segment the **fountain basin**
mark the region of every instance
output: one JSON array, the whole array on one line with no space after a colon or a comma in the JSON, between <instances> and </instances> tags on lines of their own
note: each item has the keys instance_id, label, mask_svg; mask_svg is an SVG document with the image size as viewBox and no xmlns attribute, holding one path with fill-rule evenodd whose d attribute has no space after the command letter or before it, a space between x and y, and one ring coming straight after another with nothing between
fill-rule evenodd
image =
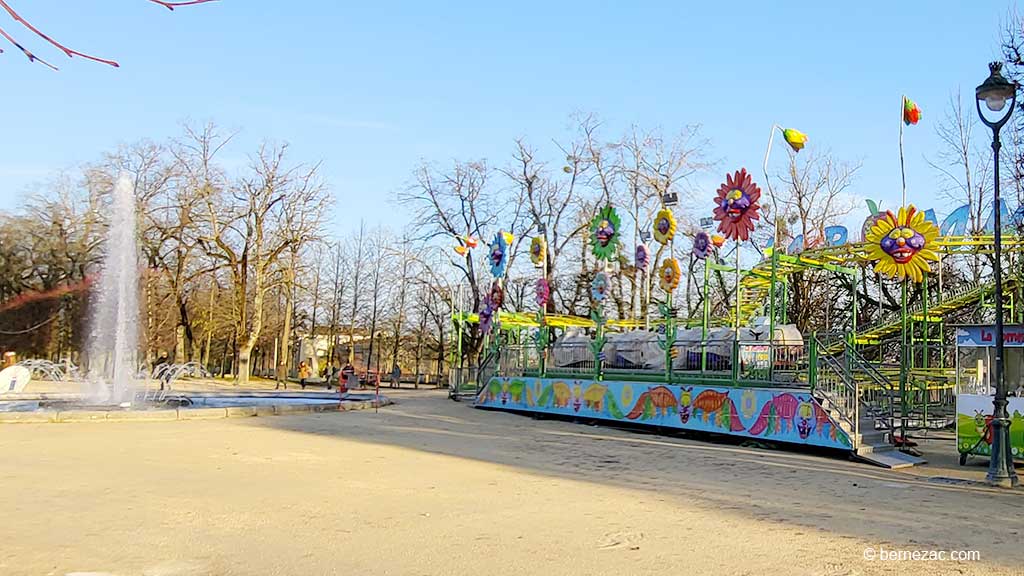
<instances>
[{"instance_id":1,"label":"fountain basin","mask_svg":"<svg viewBox=\"0 0 1024 576\"><path fill-rule=\"evenodd\" d=\"M361 410L393 403L383 395L378 400L373 394L347 394L339 400L338 396L317 395L252 393L248 394L170 394L160 403L149 403L126 408L116 405L87 404L81 400L44 398L32 399L0 400L0 423L27 423L105 421L150 421L191 420Z\"/></svg>"}]
</instances>

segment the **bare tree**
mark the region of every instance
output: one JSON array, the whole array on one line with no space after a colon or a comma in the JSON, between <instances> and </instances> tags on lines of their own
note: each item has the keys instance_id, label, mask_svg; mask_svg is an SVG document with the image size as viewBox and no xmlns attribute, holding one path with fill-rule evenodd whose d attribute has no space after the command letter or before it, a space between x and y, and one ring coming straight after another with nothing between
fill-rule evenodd
<instances>
[{"instance_id":1,"label":"bare tree","mask_svg":"<svg viewBox=\"0 0 1024 576\"><path fill-rule=\"evenodd\" d=\"M979 148L973 140L973 128L978 124L973 110L964 110L960 93L958 88L950 97L945 116L936 126L936 132L942 144L935 157L928 162L940 175L946 184L942 191L945 196L959 205L965 204L969 207L968 234L980 234L986 222L985 211L986 197L990 194L992 185L990 175L991 151L985 147Z\"/></svg>"},{"instance_id":2,"label":"bare tree","mask_svg":"<svg viewBox=\"0 0 1024 576\"><path fill-rule=\"evenodd\" d=\"M323 186L317 181L317 167L286 167L284 162L286 146L272 148L262 146L251 167L252 173L225 194L207 194L205 198L208 230L203 242L210 256L219 260L230 270L237 308L236 342L238 361L236 380L241 386L248 383L251 353L263 329L265 300L269 291L276 287L279 281L273 275L283 253L295 244L301 244L314 235L319 225L319 217L295 219L291 216L312 207L322 206ZM300 223L298 228L287 227L294 222ZM251 310L248 302L251 289Z\"/></svg>"},{"instance_id":3,"label":"bare tree","mask_svg":"<svg viewBox=\"0 0 1024 576\"><path fill-rule=\"evenodd\" d=\"M355 248L350 260L352 267L352 282L351 289L352 295L349 319L348 350L348 361L354 365L355 361L355 331L360 299L362 292L364 271L371 248L367 242L364 224L361 220L358 236L355 243Z\"/></svg>"},{"instance_id":4,"label":"bare tree","mask_svg":"<svg viewBox=\"0 0 1024 576\"><path fill-rule=\"evenodd\" d=\"M501 214L499 198L486 187L490 171L484 162L456 162L450 170L442 172L427 164L420 166L415 173L415 183L399 194L399 202L411 207L423 233L414 240L428 242L439 238L465 245L465 237L473 237L486 246L485 234L497 226ZM479 311L486 272L481 271L483 259L471 250L467 250L464 255L456 258L445 252L451 266L458 270L470 293L472 311ZM475 324L466 335L467 352L472 356L479 350L480 335Z\"/></svg>"},{"instance_id":5,"label":"bare tree","mask_svg":"<svg viewBox=\"0 0 1024 576\"><path fill-rule=\"evenodd\" d=\"M781 185L771 188L770 198L782 213L773 216L784 221L791 230L786 233L802 235L804 248L815 247L825 240L825 228L839 223L855 209L856 201L846 192L854 180L861 164L839 161L827 152L797 154L790 150L787 172L778 177ZM821 302L836 303L837 296L836 282L848 279L837 279L832 272L807 271L793 274L791 278L790 317L801 330L825 325L830 317L829 311L823 311ZM777 241L788 243L788 239L780 234Z\"/></svg>"}]
</instances>

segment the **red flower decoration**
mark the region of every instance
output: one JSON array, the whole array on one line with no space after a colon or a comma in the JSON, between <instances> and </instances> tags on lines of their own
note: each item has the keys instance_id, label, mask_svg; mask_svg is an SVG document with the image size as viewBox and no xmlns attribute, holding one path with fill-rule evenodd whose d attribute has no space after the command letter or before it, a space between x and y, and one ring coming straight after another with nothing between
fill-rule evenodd
<instances>
[{"instance_id":1,"label":"red flower decoration","mask_svg":"<svg viewBox=\"0 0 1024 576\"><path fill-rule=\"evenodd\" d=\"M727 175L727 181L717 190L716 207L713 212L713 219L719 221L718 230L727 238L744 241L748 240L750 232L754 229L754 220L758 220L760 207L758 203L761 195L761 191L744 168L731 175Z\"/></svg>"}]
</instances>

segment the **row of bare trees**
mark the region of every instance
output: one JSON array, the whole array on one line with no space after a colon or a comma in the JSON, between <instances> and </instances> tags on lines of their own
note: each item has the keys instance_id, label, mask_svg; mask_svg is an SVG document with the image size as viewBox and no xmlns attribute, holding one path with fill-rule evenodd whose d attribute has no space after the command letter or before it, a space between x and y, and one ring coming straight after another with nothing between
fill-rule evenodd
<instances>
[{"instance_id":1,"label":"row of bare trees","mask_svg":"<svg viewBox=\"0 0 1024 576\"><path fill-rule=\"evenodd\" d=\"M437 364L443 353L449 297L442 298L443 285L421 281L417 276L429 263L408 243L383 230L361 230L344 239L328 238L324 233L332 199L320 176L319 164L294 163L286 145L264 145L252 153L247 167L229 174L220 157L233 143L232 135L209 125L185 128L181 137L164 142L143 142L119 148L77 174L55 179L19 210L0 217L0 347L25 355L77 359L89 332L89 285L96 276L107 227L109 193L118 174L127 173L133 178L138 199L140 258L144 265L143 343L147 363L198 361L215 371L231 373L243 384L253 372L281 378L295 365L299 338L327 334L334 363L355 358L361 343L360 360L381 362L381 346L387 342L383 363Z\"/></svg>"},{"instance_id":2,"label":"row of bare trees","mask_svg":"<svg viewBox=\"0 0 1024 576\"><path fill-rule=\"evenodd\" d=\"M366 370L393 366L442 373L453 311L478 312L492 281L486 245L502 230L513 234L506 284L506 309L532 312L534 280L547 276L553 289L546 312L587 316L590 305L589 285L597 270L608 270L612 279L607 313L619 318L653 316L664 294L657 287L656 267L665 257L677 257L684 265L685 282L674 300L683 317L696 318L707 299L715 316L725 316L736 292L732 275L716 273L708 293L694 273L702 268L690 255L690 241L712 209L713 191L724 172L696 124L671 133L634 127L614 136L594 116L579 116L564 140L538 144L521 138L511 143L508 160L491 165L485 160L421 164L395 199L412 221L402 232L360 227L339 238L324 233L331 211L331 196L320 178L319 165L292 162L287 145L264 145L252 153L247 167L229 173L221 158L234 139L212 125L186 127L180 137L163 142L144 142L122 147L75 175L60 177L21 209L0 219L0 347L56 358L75 354L88 330L86 289L94 275L107 223L105 205L115 177L126 172L134 178L139 202L141 255L145 265L145 357L151 365L165 355L176 361L195 360L245 381L252 372L281 376L296 363L299 336L329 335L328 360L335 365L351 360ZM773 163L758 231L742 251L745 265L753 264L772 241L786 247L797 237L809 248L824 239L826 227L844 223L861 202L852 191L860 163L840 161L819 144ZM861 316L899 306L879 281L875 291L832 273L808 271L792 278L786 315L804 331L842 324L853 307L845 294L858 293ZM985 158L971 138L972 124L955 97L947 119L937 125L945 146L931 163L949 181L948 197L968 200L977 226L986 210ZM679 198L673 209L680 228L671 246L656 245L650 267L637 269L632 255L668 194ZM598 208L612 203L621 215L621 249L611 263L598 262L590 252L588 229ZM535 235L546 239L547 253L539 267L531 266L526 247ZM467 354L478 353L482 336L474 325L460 336ZM714 257L732 260L729 243Z\"/></svg>"}]
</instances>

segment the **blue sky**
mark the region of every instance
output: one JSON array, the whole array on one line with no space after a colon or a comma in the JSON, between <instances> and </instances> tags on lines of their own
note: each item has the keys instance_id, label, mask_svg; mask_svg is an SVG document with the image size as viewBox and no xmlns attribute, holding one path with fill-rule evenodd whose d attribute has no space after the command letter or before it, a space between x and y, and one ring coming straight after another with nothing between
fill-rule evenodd
<instances>
[{"instance_id":1,"label":"blue sky","mask_svg":"<svg viewBox=\"0 0 1024 576\"><path fill-rule=\"evenodd\" d=\"M804 130L814 146L831 149L838 158L864 162L853 193L895 204L901 191L896 137L900 95L906 93L921 105L925 119L905 134L909 200L947 212L949 207L934 197L940 179L924 160L939 149L934 124L943 114L951 91L959 87L968 98L987 73L986 63L999 57L998 38L1011 6L1010 2L535 2L485 3L228 0L169 12L143 0L12 0L12 5L45 32L81 51L119 60L121 69L63 57L0 15L0 25L62 68L57 73L30 63L5 45L0 64L5 84L0 159L0 202L16 207L32 187L56 171L73 169L121 143L176 135L181 120L210 121L242 132L227 161L240 166L259 140L289 141L296 160L323 160L324 173L339 201L331 228L338 234L352 229L362 218L371 224L396 222L392 197L419 161L488 158L493 165L506 163L516 136L542 144L565 136L570 114L577 111L597 113L611 136L633 124L672 132L690 123L701 123L723 174L707 175L708 198L726 171L744 166L758 174L768 130L773 121Z\"/></svg>"}]
</instances>

